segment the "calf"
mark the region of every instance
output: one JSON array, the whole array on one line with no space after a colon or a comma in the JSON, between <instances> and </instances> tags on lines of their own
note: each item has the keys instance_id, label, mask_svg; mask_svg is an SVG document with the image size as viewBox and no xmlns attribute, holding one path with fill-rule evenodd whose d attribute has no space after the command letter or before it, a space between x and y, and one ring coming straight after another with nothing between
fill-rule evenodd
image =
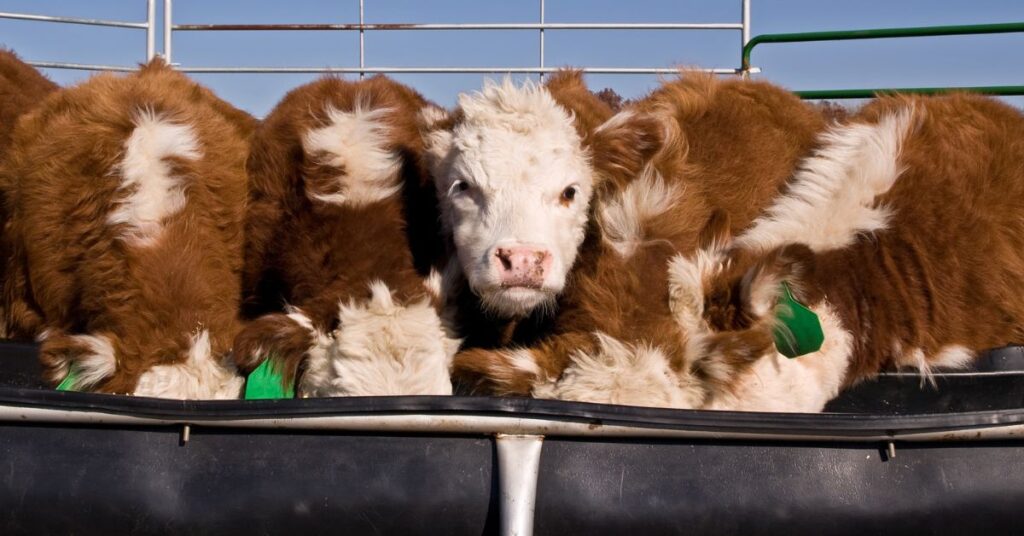
<instances>
[{"instance_id":1,"label":"calf","mask_svg":"<svg viewBox=\"0 0 1024 536\"><path fill-rule=\"evenodd\" d=\"M0 50L0 161L6 155L17 120L36 106L50 94L57 90L58 86L40 73L33 67L23 62L12 52ZM7 233L1 230L7 226L6 203L0 198L0 287L4 279L4 265L9 253L3 236ZM0 330L1 334L6 335L6 330ZM15 315L24 314L15 311Z\"/></svg>"},{"instance_id":2,"label":"calf","mask_svg":"<svg viewBox=\"0 0 1024 536\"><path fill-rule=\"evenodd\" d=\"M784 186L799 157L809 151L824 123L820 114L788 93L759 82L718 80L694 73L665 84L648 97L582 135L572 128L571 118L537 87L493 86L461 103L461 121L434 136L435 171L441 192L448 192L441 206L471 287L495 308L514 315L560 296L552 327L535 341L513 341L513 347L468 349L456 357L454 377L475 392L559 397L585 400L672 406L691 404L674 390L667 396L646 386L652 381L667 386L686 363L667 299L668 261L678 252L693 252L700 242L700 232L714 213L722 213L734 230L744 229ZM524 248L523 244L545 244L550 260L535 255L532 274L538 281L522 281L515 263L502 258L502 252ZM620 387L560 380L571 365L602 370L600 377Z\"/></svg>"},{"instance_id":3,"label":"calf","mask_svg":"<svg viewBox=\"0 0 1024 536\"><path fill-rule=\"evenodd\" d=\"M586 235L594 186L588 148L592 132L614 114L608 105L588 90L579 71L562 71L552 75L544 85L489 84L480 94L460 96L460 107L448 117L428 125L425 134L442 213L442 226L452 254L447 268L457 322L468 348L494 348L531 341L549 331L557 302Z\"/></svg>"},{"instance_id":4,"label":"calf","mask_svg":"<svg viewBox=\"0 0 1024 536\"><path fill-rule=\"evenodd\" d=\"M73 389L176 398L237 398L243 381L223 359L240 327L238 315L242 264L242 220L246 186L244 161L254 121L156 59L136 73L122 78L104 74L55 94L21 120L15 132L0 182L9 202L11 251L4 291L6 322L16 336L38 336L46 379Z\"/></svg>"},{"instance_id":5,"label":"calf","mask_svg":"<svg viewBox=\"0 0 1024 536\"><path fill-rule=\"evenodd\" d=\"M872 102L847 122L823 133L820 149L803 161L792 184L751 227L731 241L724 232L714 247L674 259L670 270L671 304L688 337L700 341L718 339L723 345L696 344L691 363L718 363L714 394L702 402L709 408L772 411L818 411L843 388L890 367L914 367L928 380L930 369L964 367L985 349L1024 341L1024 307L1017 295L1024 286L1024 220L1018 206L1024 191L1024 118L1020 111L986 97L961 94L938 97L887 96ZM778 298L783 281L789 285L798 300L819 314L826 339L820 351L791 361L781 357L770 342L779 312Z\"/></svg>"},{"instance_id":6,"label":"calf","mask_svg":"<svg viewBox=\"0 0 1024 536\"><path fill-rule=\"evenodd\" d=\"M459 343L441 317L440 275L430 269L441 258L434 189L421 159L423 151L418 123L437 119L444 113L411 89L380 75L357 83L328 77L291 91L266 119L256 135L248 165L252 180L246 228L246 290L250 314L261 315L237 338L234 353L241 370L250 371L269 357L286 384L297 378L299 396L451 394L450 361Z\"/></svg>"}]
</instances>

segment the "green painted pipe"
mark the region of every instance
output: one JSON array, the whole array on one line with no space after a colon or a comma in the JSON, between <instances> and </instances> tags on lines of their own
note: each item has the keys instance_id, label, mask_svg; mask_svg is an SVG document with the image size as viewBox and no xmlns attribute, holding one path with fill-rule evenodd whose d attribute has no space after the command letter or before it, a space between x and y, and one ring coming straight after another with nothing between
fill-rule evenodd
<instances>
[{"instance_id":1,"label":"green painted pipe","mask_svg":"<svg viewBox=\"0 0 1024 536\"><path fill-rule=\"evenodd\" d=\"M820 41L914 37L960 35L971 35L1024 32L1024 22L1009 23L872 29L792 33L766 34L755 36L742 49L742 68L745 73L750 70L750 58L753 48L762 43L810 42ZM855 89L817 90L795 91L797 95L805 99L836 99L871 98L880 93L900 93L933 94L955 91L965 91L1000 96L1024 95L1024 86L1010 85L1006 86L962 87L945 88L941 87L907 88Z\"/></svg>"},{"instance_id":2,"label":"green painted pipe","mask_svg":"<svg viewBox=\"0 0 1024 536\"><path fill-rule=\"evenodd\" d=\"M821 41L913 37L1007 33L1024 32L1024 22L1010 23L916 27L854 30L770 34L757 35L753 38L743 47L742 56L742 67L744 71L750 70L750 56L753 48L762 43L804 42Z\"/></svg>"},{"instance_id":3,"label":"green painted pipe","mask_svg":"<svg viewBox=\"0 0 1024 536\"><path fill-rule=\"evenodd\" d=\"M1003 86L953 87L926 87L904 88L854 89L816 90L794 91L794 93L804 99L843 99L872 98L879 94L898 93L907 93L931 95L956 91L960 91L991 95L1009 96L1016 95L1024 95L1024 86L1016 85Z\"/></svg>"}]
</instances>

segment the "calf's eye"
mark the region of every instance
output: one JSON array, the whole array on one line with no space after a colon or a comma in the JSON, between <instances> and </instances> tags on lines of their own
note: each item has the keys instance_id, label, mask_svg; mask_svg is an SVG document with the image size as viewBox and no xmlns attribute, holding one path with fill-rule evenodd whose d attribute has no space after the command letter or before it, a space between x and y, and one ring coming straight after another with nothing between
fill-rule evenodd
<instances>
[{"instance_id":1,"label":"calf's eye","mask_svg":"<svg viewBox=\"0 0 1024 536\"><path fill-rule=\"evenodd\" d=\"M578 188L575 186L569 186L563 190L560 201L563 205L567 205L571 203L575 198L578 192Z\"/></svg>"},{"instance_id":2,"label":"calf's eye","mask_svg":"<svg viewBox=\"0 0 1024 536\"><path fill-rule=\"evenodd\" d=\"M467 181L463 180L456 180L451 186L449 191L451 195L452 194L462 193L470 189L470 185Z\"/></svg>"}]
</instances>

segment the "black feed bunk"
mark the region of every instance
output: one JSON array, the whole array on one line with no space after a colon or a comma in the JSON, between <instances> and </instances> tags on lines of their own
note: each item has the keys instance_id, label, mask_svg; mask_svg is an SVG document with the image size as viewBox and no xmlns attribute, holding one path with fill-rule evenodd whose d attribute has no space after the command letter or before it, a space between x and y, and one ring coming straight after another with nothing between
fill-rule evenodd
<instances>
[{"instance_id":1,"label":"black feed bunk","mask_svg":"<svg viewBox=\"0 0 1024 536\"><path fill-rule=\"evenodd\" d=\"M531 526L536 534L740 534L1005 533L1017 531L1024 497L1024 451L1016 436L1024 433L1024 350L1017 346L991 352L973 372L936 374L938 389L922 385L917 375L891 373L849 391L829 405L827 413L813 415L666 410L513 398L431 397L366 397L265 401L187 402L51 391L39 384L34 345L5 343L0 350L0 534L338 534L473 534L511 532L529 526L529 510L517 511L505 492L530 468L516 464L530 457L502 446L520 435L542 439Z\"/></svg>"}]
</instances>

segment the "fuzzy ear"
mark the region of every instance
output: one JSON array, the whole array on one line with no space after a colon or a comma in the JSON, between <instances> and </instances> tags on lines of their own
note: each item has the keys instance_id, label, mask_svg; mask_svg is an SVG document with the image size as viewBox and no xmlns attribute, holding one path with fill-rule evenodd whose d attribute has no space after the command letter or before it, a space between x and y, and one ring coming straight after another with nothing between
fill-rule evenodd
<instances>
[{"instance_id":1,"label":"fuzzy ear","mask_svg":"<svg viewBox=\"0 0 1024 536\"><path fill-rule=\"evenodd\" d=\"M803 301L817 301L818 297L805 287L801 280L805 274L809 274L814 268L814 252L804 244L791 244L771 251L753 265L742 278L740 295L744 306L754 316L760 318L773 314L781 292L781 285L784 281L790 286L797 298Z\"/></svg>"},{"instance_id":2,"label":"fuzzy ear","mask_svg":"<svg viewBox=\"0 0 1024 536\"><path fill-rule=\"evenodd\" d=\"M652 115L627 110L617 114L597 128L585 141L592 153L594 167L605 184L599 185L603 188L621 189L638 176L650 160L655 156L665 143L667 136L666 126Z\"/></svg>"},{"instance_id":3,"label":"fuzzy ear","mask_svg":"<svg viewBox=\"0 0 1024 536\"><path fill-rule=\"evenodd\" d=\"M813 294L802 282L803 276L810 273L814 266L814 254L806 245L792 244L764 253L754 253L746 250L736 249L728 251L722 272L706 282L705 287L703 316L709 327L716 331L731 331L748 329L753 325L765 320L772 321L783 281L789 285L797 299L804 302L817 300L819 296Z\"/></svg>"},{"instance_id":4,"label":"fuzzy ear","mask_svg":"<svg viewBox=\"0 0 1024 536\"><path fill-rule=\"evenodd\" d=\"M432 105L428 105L421 110L418 116L417 123L425 148L425 159L430 172L436 177L442 169L444 163L451 151L453 137L452 130L456 121L456 114L451 114L442 108Z\"/></svg>"}]
</instances>

